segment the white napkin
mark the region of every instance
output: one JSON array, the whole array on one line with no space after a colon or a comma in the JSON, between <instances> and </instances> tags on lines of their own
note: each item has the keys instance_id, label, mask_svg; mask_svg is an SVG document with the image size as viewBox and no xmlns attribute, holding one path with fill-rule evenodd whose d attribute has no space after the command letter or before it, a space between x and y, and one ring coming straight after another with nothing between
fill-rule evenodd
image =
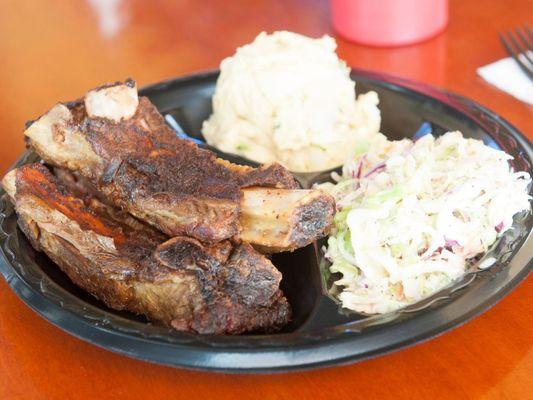
<instances>
[{"instance_id":1,"label":"white napkin","mask_svg":"<svg viewBox=\"0 0 533 400\"><path fill-rule=\"evenodd\" d=\"M485 80L501 90L530 105L533 105L533 81L529 79L525 72L520 68L516 61L512 58L508 57L482 67L477 69L477 73Z\"/></svg>"}]
</instances>

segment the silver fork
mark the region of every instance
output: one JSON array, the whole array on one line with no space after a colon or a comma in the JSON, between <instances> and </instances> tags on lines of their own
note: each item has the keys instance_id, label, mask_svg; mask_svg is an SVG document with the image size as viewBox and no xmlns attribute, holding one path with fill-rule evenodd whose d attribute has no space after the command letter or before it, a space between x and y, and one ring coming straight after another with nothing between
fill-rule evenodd
<instances>
[{"instance_id":1,"label":"silver fork","mask_svg":"<svg viewBox=\"0 0 533 400\"><path fill-rule=\"evenodd\" d=\"M514 32L510 30L505 33L499 33L500 40L508 53L517 62L519 66L526 74L529 78L533 80L533 59L529 52L533 52L533 33L528 24L526 24L524 29L517 27Z\"/></svg>"}]
</instances>

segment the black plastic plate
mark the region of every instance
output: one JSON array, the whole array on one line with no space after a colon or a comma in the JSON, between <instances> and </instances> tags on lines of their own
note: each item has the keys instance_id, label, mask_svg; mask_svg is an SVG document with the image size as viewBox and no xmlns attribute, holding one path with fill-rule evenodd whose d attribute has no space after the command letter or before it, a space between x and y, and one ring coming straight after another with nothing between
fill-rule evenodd
<instances>
[{"instance_id":1,"label":"black plastic plate","mask_svg":"<svg viewBox=\"0 0 533 400\"><path fill-rule=\"evenodd\" d=\"M530 237L533 220L530 212L515 216L515 223L488 253L499 261L488 270L468 273L464 278L427 299L403 310L383 315L369 317L341 310L328 293L330 283L318 242L295 252L275 255L273 261L283 274L282 287L294 310L294 319L282 332L270 335L206 336L181 333L149 323L142 318L126 312L116 312L75 286L44 254L34 251L16 225L16 217L4 194L0 191L0 271L17 295L39 314L57 326L79 338L112 351L156 363L188 368L232 372L272 372L312 368L353 362L399 349L442 333L467 321L492 306L528 275L532 267L533 241ZM381 130L394 139L412 135L423 122L430 122L436 135L451 130L461 130L466 136L477 138L514 156L513 165L515 169L533 173L531 143L512 126L494 113L473 102L456 95L425 85L363 71L353 70L358 93L373 89L379 93L383 121ZM218 72L208 72L155 84L142 90L164 114L172 114L189 135L198 136L202 122L211 114L211 100ZM304 187L328 179L328 173L298 174L297 178ZM15 166L39 159L34 154L25 153ZM222 157L238 162L248 163L237 157L218 153Z\"/></svg>"}]
</instances>

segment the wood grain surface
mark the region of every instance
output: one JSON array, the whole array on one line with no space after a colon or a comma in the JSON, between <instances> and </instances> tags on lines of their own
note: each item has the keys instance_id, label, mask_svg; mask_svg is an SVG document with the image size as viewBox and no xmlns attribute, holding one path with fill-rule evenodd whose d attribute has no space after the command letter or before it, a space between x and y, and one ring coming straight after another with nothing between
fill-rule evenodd
<instances>
[{"instance_id":1,"label":"wood grain surface","mask_svg":"<svg viewBox=\"0 0 533 400\"><path fill-rule=\"evenodd\" d=\"M435 339L402 351L354 365L302 373L256 376L211 374L167 368L129 359L85 343L59 330L35 314L14 295L4 280L0 278L0 400L25 399L315 399L348 398L370 399L533 399L533 346L532 294L533 281L530 277L495 307L463 326ZM76 98L89 88L104 82L133 77L142 85L183 74L215 67L238 46L250 41L261 31L287 29L313 36L332 33L327 1L283 0L196 1L192 0L156 1L141 0L121 1L113 12L113 1L21 0L2 0L0 4L0 175L4 173L24 149L22 131L26 120L36 118L58 101ZM395 49L375 49L357 45L338 38L338 54L352 66L385 72L443 87L478 101L503 116L532 138L532 108L485 83L475 74L476 68L505 56L497 37L498 32L532 20L533 2L526 0L451 0L450 24L445 33L421 44ZM112 12L101 12L107 6Z\"/></svg>"}]
</instances>

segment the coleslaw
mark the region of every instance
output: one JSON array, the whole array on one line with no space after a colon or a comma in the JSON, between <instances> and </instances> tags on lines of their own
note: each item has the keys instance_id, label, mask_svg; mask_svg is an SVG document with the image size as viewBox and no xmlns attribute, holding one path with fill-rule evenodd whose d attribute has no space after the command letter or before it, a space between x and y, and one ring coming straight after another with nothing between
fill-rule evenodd
<instances>
[{"instance_id":1,"label":"coleslaw","mask_svg":"<svg viewBox=\"0 0 533 400\"><path fill-rule=\"evenodd\" d=\"M342 175L334 174L335 183L324 183L319 186L336 197L338 210L325 252L327 259L331 261L330 271L342 274L342 278L334 283L342 288L339 298L345 308L364 313L383 313L395 310L427 297L464 274L470 259L487 251L500 235L512 226L514 214L530 209L528 187L532 178L525 172L514 172L509 165L510 155L484 145L481 141L463 138L461 132L449 132L438 138L428 135L414 142L407 139L391 142L384 138L359 152L356 158L344 165ZM485 260L483 267L489 267L495 260Z\"/></svg>"}]
</instances>

